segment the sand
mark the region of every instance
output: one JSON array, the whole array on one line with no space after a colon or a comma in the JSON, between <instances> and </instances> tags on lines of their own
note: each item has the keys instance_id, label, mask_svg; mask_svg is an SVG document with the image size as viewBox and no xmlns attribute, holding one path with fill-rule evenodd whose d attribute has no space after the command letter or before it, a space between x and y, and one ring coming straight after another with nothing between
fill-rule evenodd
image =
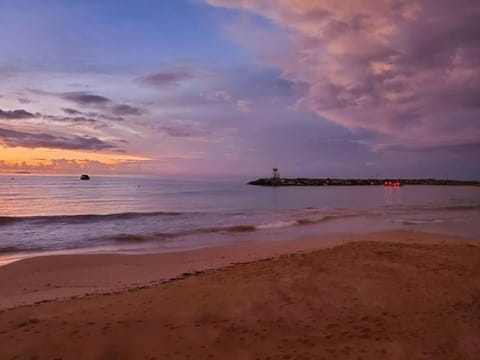
<instances>
[{"instance_id":1,"label":"sand","mask_svg":"<svg viewBox=\"0 0 480 360\"><path fill-rule=\"evenodd\" d=\"M475 243L427 234L402 231L344 237L333 247L314 249L334 244L316 239L249 244L177 254L132 256L82 255L28 259L0 268L0 296L3 306L0 315L0 359L359 359L480 359L480 247ZM189 268L189 274L178 273ZM124 284L116 283L125 276Z\"/></svg>"}]
</instances>

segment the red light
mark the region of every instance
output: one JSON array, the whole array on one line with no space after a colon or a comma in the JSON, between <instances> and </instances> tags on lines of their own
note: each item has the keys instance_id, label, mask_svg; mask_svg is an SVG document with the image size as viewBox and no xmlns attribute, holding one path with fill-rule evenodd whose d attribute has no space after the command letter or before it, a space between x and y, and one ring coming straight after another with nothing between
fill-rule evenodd
<instances>
[{"instance_id":1,"label":"red light","mask_svg":"<svg viewBox=\"0 0 480 360\"><path fill-rule=\"evenodd\" d=\"M400 187L401 185L399 181L384 181L384 186L389 186Z\"/></svg>"}]
</instances>

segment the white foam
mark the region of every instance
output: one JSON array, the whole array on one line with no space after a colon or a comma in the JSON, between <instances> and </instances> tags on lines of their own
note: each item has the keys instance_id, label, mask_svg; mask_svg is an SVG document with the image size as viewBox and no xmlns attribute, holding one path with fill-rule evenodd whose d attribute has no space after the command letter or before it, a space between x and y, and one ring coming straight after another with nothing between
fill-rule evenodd
<instances>
[{"instance_id":1,"label":"white foam","mask_svg":"<svg viewBox=\"0 0 480 360\"><path fill-rule=\"evenodd\" d=\"M259 229L270 229L287 227L292 226L297 224L297 222L295 221L277 221L275 222L268 223L257 225L256 228Z\"/></svg>"}]
</instances>

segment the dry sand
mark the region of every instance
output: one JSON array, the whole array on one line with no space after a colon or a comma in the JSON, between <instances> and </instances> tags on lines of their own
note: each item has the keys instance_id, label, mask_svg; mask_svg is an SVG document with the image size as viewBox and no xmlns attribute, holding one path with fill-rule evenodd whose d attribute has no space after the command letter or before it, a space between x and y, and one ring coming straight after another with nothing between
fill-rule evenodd
<instances>
[{"instance_id":1,"label":"dry sand","mask_svg":"<svg viewBox=\"0 0 480 360\"><path fill-rule=\"evenodd\" d=\"M85 255L29 259L0 268L0 297L4 303L0 318L0 359L466 359L480 359L480 249L475 242L467 242L426 234L403 231L343 238L341 245L319 250L312 250L325 242L309 240L263 244L253 243L219 249L207 249L181 254L131 256ZM119 286L129 290L22 306L17 305L55 296L81 295L93 290L104 292ZM201 272L163 283L157 282L188 268ZM86 284L82 292L73 285ZM123 284L116 284L123 275L127 277ZM228 266L231 261L248 261ZM277 257L261 260L256 259L273 255ZM16 279L18 283L16 294L14 283Z\"/></svg>"}]
</instances>

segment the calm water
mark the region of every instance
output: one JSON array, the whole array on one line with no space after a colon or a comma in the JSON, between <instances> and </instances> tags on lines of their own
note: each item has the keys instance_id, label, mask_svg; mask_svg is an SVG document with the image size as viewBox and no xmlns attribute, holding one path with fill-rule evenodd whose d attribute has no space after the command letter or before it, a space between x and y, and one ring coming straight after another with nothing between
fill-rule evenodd
<instances>
[{"instance_id":1,"label":"calm water","mask_svg":"<svg viewBox=\"0 0 480 360\"><path fill-rule=\"evenodd\" d=\"M88 181L81 181L76 177L46 176L0 176L0 254L4 258L18 254L58 251L167 251L207 246L224 242L243 241L253 238L272 238L308 235L396 229L423 230L475 238L480 236L480 187L449 187L407 186L399 188L385 188L381 186L355 187L284 187L276 188L248 186L241 182L181 181L117 177L95 177Z\"/></svg>"}]
</instances>

